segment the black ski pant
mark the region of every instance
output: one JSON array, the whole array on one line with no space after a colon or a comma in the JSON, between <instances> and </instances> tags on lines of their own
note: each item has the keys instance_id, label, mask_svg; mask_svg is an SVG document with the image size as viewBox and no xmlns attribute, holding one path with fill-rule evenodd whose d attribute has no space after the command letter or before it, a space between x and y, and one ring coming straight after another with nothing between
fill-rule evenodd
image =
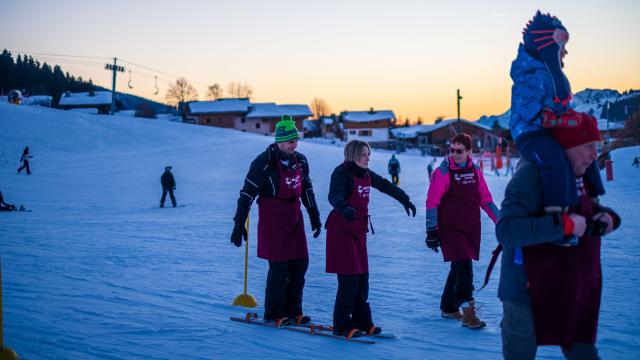
<instances>
[{"instance_id":1,"label":"black ski pant","mask_svg":"<svg viewBox=\"0 0 640 360\"><path fill-rule=\"evenodd\" d=\"M473 300L473 292L474 288L473 283L472 259L467 260L455 261L451 261L451 266L445 286L442 294L440 307L442 311L451 313L458 311L461 304L465 302Z\"/></svg>"},{"instance_id":2,"label":"black ski pant","mask_svg":"<svg viewBox=\"0 0 640 360\"><path fill-rule=\"evenodd\" d=\"M29 165L29 161L25 160L24 159L23 164L20 168L17 169L18 173L19 173L24 169L26 168L27 175L29 175L31 174Z\"/></svg>"},{"instance_id":3,"label":"black ski pant","mask_svg":"<svg viewBox=\"0 0 640 360\"><path fill-rule=\"evenodd\" d=\"M355 327L367 333L373 324L370 306L368 302L369 282L369 273L355 275L337 275L338 281L338 287L333 314L333 321L334 333L338 334L342 334L349 331Z\"/></svg>"},{"instance_id":4,"label":"black ski pant","mask_svg":"<svg viewBox=\"0 0 640 360\"><path fill-rule=\"evenodd\" d=\"M264 320L274 320L286 317L293 319L297 316L303 314L302 307L303 290L305 282L305 276L309 262L308 258L283 261L269 261L269 267L265 295L265 309Z\"/></svg>"},{"instance_id":5,"label":"black ski pant","mask_svg":"<svg viewBox=\"0 0 640 360\"><path fill-rule=\"evenodd\" d=\"M175 197L173 193L173 189L171 188L163 188L163 193L161 198L160 205L162 207L164 207L164 205L167 193L169 193L172 203L173 207L177 207L175 206L177 205Z\"/></svg>"},{"instance_id":6,"label":"black ski pant","mask_svg":"<svg viewBox=\"0 0 640 360\"><path fill-rule=\"evenodd\" d=\"M391 173L392 182L394 185L398 185L399 183L399 174L397 173Z\"/></svg>"}]
</instances>

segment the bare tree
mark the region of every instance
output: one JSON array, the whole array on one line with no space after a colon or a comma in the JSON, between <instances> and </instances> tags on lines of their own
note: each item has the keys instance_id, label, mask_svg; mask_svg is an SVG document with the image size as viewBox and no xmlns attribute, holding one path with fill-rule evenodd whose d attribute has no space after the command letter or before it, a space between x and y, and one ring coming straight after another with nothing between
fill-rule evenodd
<instances>
[{"instance_id":1,"label":"bare tree","mask_svg":"<svg viewBox=\"0 0 640 360\"><path fill-rule=\"evenodd\" d=\"M320 119L320 117L325 116L331 113L331 111L327 103L324 99L320 98L314 98L311 103L311 109L316 119Z\"/></svg>"},{"instance_id":2,"label":"bare tree","mask_svg":"<svg viewBox=\"0 0 640 360\"><path fill-rule=\"evenodd\" d=\"M171 105L176 106L181 103L184 102L197 100L198 96L196 89L184 78L180 76L173 85L170 86L168 90L165 98L167 102Z\"/></svg>"},{"instance_id":3,"label":"bare tree","mask_svg":"<svg viewBox=\"0 0 640 360\"><path fill-rule=\"evenodd\" d=\"M216 100L222 97L224 92L222 87L219 83L214 83L214 84L208 87L207 99L211 100Z\"/></svg>"},{"instance_id":4,"label":"bare tree","mask_svg":"<svg viewBox=\"0 0 640 360\"><path fill-rule=\"evenodd\" d=\"M227 93L230 98L246 98L250 99L253 93L253 89L249 85L245 83L235 82L230 82L227 86Z\"/></svg>"}]
</instances>

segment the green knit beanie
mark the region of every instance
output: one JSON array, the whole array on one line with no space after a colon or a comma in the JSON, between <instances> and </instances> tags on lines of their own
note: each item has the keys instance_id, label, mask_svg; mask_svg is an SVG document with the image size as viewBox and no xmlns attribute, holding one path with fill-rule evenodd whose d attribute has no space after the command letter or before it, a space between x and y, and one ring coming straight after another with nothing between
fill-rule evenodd
<instances>
[{"instance_id":1,"label":"green knit beanie","mask_svg":"<svg viewBox=\"0 0 640 360\"><path fill-rule=\"evenodd\" d=\"M279 143L288 141L298 139L300 138L298 130L295 123L290 115L283 115L280 121L276 124L275 129L275 142Z\"/></svg>"}]
</instances>

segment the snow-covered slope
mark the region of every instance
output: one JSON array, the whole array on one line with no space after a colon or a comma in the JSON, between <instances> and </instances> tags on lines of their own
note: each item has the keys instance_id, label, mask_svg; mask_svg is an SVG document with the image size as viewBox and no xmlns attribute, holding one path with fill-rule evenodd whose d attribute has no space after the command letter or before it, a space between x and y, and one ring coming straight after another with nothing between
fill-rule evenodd
<instances>
[{"instance_id":1,"label":"snow-covered slope","mask_svg":"<svg viewBox=\"0 0 640 360\"><path fill-rule=\"evenodd\" d=\"M250 161L271 142L272 138L223 129L127 117L92 115L0 103L0 187L7 201L33 208L33 212L0 213L0 251L2 255L5 343L25 359L199 359L260 358L411 359L498 359L501 353L500 329L501 305L496 296L499 265L488 288L475 294L488 328L474 332L439 317L439 299L449 266L424 246L424 203L427 191L426 167L431 158L397 155L402 163L402 185L419 209L416 218L408 218L399 203L377 192L373 192L370 210L376 233L368 238L371 272L370 297L375 323L400 338L367 346L233 323L228 318L246 312L230 304L242 291L244 251L228 243L236 200ZM639 355L640 301L637 295L640 249L637 239L640 227L636 222L640 190L636 180L640 170L630 166L632 157L640 154L639 148L614 151L615 179L602 201L620 211L624 226L603 241L604 284L598 343L603 358L634 359ZM330 323L337 282L334 275L325 274L324 232L318 240L308 235L310 263L305 290L304 311L320 322ZM326 198L331 170L342 161L342 148L302 141L298 149L308 156L323 220L331 209ZM249 292L262 304L267 265L255 257L256 208L251 213ZM157 209L161 191L159 179L165 165L172 165L177 183L176 197L184 208ZM481 260L474 264L477 288L496 242L491 220L483 214ZM20 152L28 144L33 155L31 176L16 174ZM488 185L499 205L508 179L487 174ZM384 175L389 153L374 151L370 168ZM544 348L538 353L541 359L561 359L558 348Z\"/></svg>"}]
</instances>

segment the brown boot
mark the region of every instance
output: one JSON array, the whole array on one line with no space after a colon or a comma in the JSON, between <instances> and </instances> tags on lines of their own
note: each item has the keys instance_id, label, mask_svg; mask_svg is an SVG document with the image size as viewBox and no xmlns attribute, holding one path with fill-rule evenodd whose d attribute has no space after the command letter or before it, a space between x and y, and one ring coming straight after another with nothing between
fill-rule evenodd
<instances>
[{"instance_id":1,"label":"brown boot","mask_svg":"<svg viewBox=\"0 0 640 360\"><path fill-rule=\"evenodd\" d=\"M441 317L447 319L451 319L455 320L460 321L463 319L463 313L458 310L459 311L448 313L450 312L447 312L441 311Z\"/></svg>"},{"instance_id":2,"label":"brown boot","mask_svg":"<svg viewBox=\"0 0 640 360\"><path fill-rule=\"evenodd\" d=\"M475 301L469 301L467 307L462 307L463 316L462 319L462 326L467 327L471 329L478 329L482 328L486 326L486 324L476 316Z\"/></svg>"}]
</instances>

